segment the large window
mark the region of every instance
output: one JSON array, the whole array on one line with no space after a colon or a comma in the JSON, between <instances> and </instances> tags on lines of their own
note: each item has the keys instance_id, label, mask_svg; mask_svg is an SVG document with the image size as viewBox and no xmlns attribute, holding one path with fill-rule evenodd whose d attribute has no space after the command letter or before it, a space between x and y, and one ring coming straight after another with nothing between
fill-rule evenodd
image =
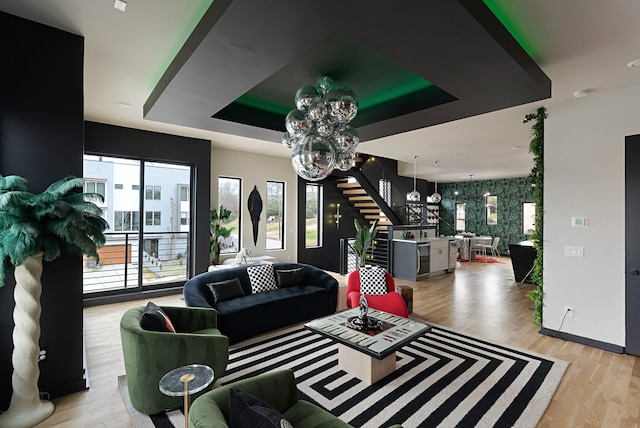
<instances>
[{"instance_id":1,"label":"large window","mask_svg":"<svg viewBox=\"0 0 640 428\"><path fill-rule=\"evenodd\" d=\"M456 219L456 231L465 231L466 229L466 204L464 203L456 203L455 205Z\"/></svg>"},{"instance_id":2,"label":"large window","mask_svg":"<svg viewBox=\"0 0 640 428\"><path fill-rule=\"evenodd\" d=\"M190 186L191 168L187 166L110 157L84 155L84 175L91 178L85 179L85 190L110 196L104 205L104 216L110 227L105 233L107 240L105 246L99 249L100 258L98 263L90 259L85 263L83 289L86 294L105 293L117 294L120 290L143 289L186 280L189 250L189 223L181 221L183 217L188 220L190 209L188 202L182 204L183 197L188 198L188 190ZM161 188L164 188L165 199L161 199Z\"/></svg>"},{"instance_id":3,"label":"large window","mask_svg":"<svg viewBox=\"0 0 640 428\"><path fill-rule=\"evenodd\" d=\"M266 229L266 250L284 249L284 182L267 181L266 194L266 216L267 220Z\"/></svg>"},{"instance_id":4,"label":"large window","mask_svg":"<svg viewBox=\"0 0 640 428\"><path fill-rule=\"evenodd\" d=\"M305 205L306 213L306 220L305 247L307 248L318 247L322 245L321 238L322 233L321 229L322 221L322 185L316 184L306 184L306 191Z\"/></svg>"},{"instance_id":5,"label":"large window","mask_svg":"<svg viewBox=\"0 0 640 428\"><path fill-rule=\"evenodd\" d=\"M231 215L228 221L222 224L223 227L232 229L230 236L221 244L221 254L238 252L241 244L240 240L241 234L241 178L218 177L218 206L223 205L227 210L231 211Z\"/></svg>"}]
</instances>

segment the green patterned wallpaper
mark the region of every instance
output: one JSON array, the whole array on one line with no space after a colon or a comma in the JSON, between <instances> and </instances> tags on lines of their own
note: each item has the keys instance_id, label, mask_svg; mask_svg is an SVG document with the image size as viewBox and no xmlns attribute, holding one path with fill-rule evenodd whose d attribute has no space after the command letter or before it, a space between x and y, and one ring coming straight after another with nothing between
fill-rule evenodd
<instances>
[{"instance_id":1,"label":"green patterned wallpaper","mask_svg":"<svg viewBox=\"0 0 640 428\"><path fill-rule=\"evenodd\" d=\"M506 255L509 243L522 241L528 239L522 232L522 202L535 202L535 195L529 177L489 180L477 180L464 182L446 183L439 183L439 191L442 196L440 214L443 220L441 224L441 233L447 235L455 235L455 203L466 203L466 231L475 233L477 235L489 235L493 237L500 236L499 250L502 255ZM485 199L483 195L487 192L497 197L497 225L486 225L486 218ZM454 195L456 190L459 195Z\"/></svg>"}]
</instances>

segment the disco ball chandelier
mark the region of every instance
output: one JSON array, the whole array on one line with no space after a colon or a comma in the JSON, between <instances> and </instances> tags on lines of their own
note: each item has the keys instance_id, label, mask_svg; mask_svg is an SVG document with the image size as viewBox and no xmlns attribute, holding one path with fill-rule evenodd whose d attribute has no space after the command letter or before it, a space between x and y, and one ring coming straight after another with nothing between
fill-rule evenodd
<instances>
[{"instance_id":1,"label":"disco ball chandelier","mask_svg":"<svg viewBox=\"0 0 640 428\"><path fill-rule=\"evenodd\" d=\"M306 85L299 88L295 96L295 104L297 108L290 111L285 120L287 132L283 135L282 144L292 151L292 166L298 175L307 181L318 181L327 177L336 168L342 171L348 171L354 164L354 159L359 140L357 130L348 124L356 117L358 110L358 98L352 89L342 86L334 86L333 80L327 76L323 76L318 79L316 86Z\"/></svg>"}]
</instances>

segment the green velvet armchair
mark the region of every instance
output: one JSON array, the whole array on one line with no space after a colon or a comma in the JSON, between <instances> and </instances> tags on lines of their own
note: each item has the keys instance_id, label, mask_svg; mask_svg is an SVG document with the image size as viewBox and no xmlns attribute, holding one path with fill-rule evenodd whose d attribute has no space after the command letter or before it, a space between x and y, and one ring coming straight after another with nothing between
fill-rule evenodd
<instances>
[{"instance_id":1,"label":"green velvet armchair","mask_svg":"<svg viewBox=\"0 0 640 428\"><path fill-rule=\"evenodd\" d=\"M323 409L307 401L299 400L294 374L290 369L284 369L227 384L217 388L202 395L194 401L189 410L189 428L228 428L229 418L229 389L238 388L268 403L296 428L348 428L352 426ZM402 428L399 424L389 428Z\"/></svg>"},{"instance_id":2,"label":"green velvet armchair","mask_svg":"<svg viewBox=\"0 0 640 428\"><path fill-rule=\"evenodd\" d=\"M149 331L142 329L140 322L145 307L133 308L124 313L121 319L120 328L128 390L132 406L141 413L154 414L169 409L179 408L183 403L183 397L168 397L159 390L159 380L168 372L178 367L191 364L203 364L213 368L216 379L224 374L228 361L228 338L222 335L217 328L216 312L211 309L160 306L175 326L176 333Z\"/></svg>"}]
</instances>

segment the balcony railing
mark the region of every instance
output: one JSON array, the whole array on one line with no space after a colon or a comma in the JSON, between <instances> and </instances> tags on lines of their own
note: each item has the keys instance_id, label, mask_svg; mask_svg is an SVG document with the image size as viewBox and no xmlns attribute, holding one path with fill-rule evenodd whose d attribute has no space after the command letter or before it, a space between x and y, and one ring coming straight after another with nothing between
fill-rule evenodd
<instances>
[{"instance_id":1,"label":"balcony railing","mask_svg":"<svg viewBox=\"0 0 640 428\"><path fill-rule=\"evenodd\" d=\"M140 245L140 233L135 232L117 232L105 234L107 239L105 246L99 249L99 261L85 257L83 271L83 290L85 294L117 290L140 289L170 283L186 281L188 274L189 232L174 232L144 233L142 241L142 249Z\"/></svg>"}]
</instances>

